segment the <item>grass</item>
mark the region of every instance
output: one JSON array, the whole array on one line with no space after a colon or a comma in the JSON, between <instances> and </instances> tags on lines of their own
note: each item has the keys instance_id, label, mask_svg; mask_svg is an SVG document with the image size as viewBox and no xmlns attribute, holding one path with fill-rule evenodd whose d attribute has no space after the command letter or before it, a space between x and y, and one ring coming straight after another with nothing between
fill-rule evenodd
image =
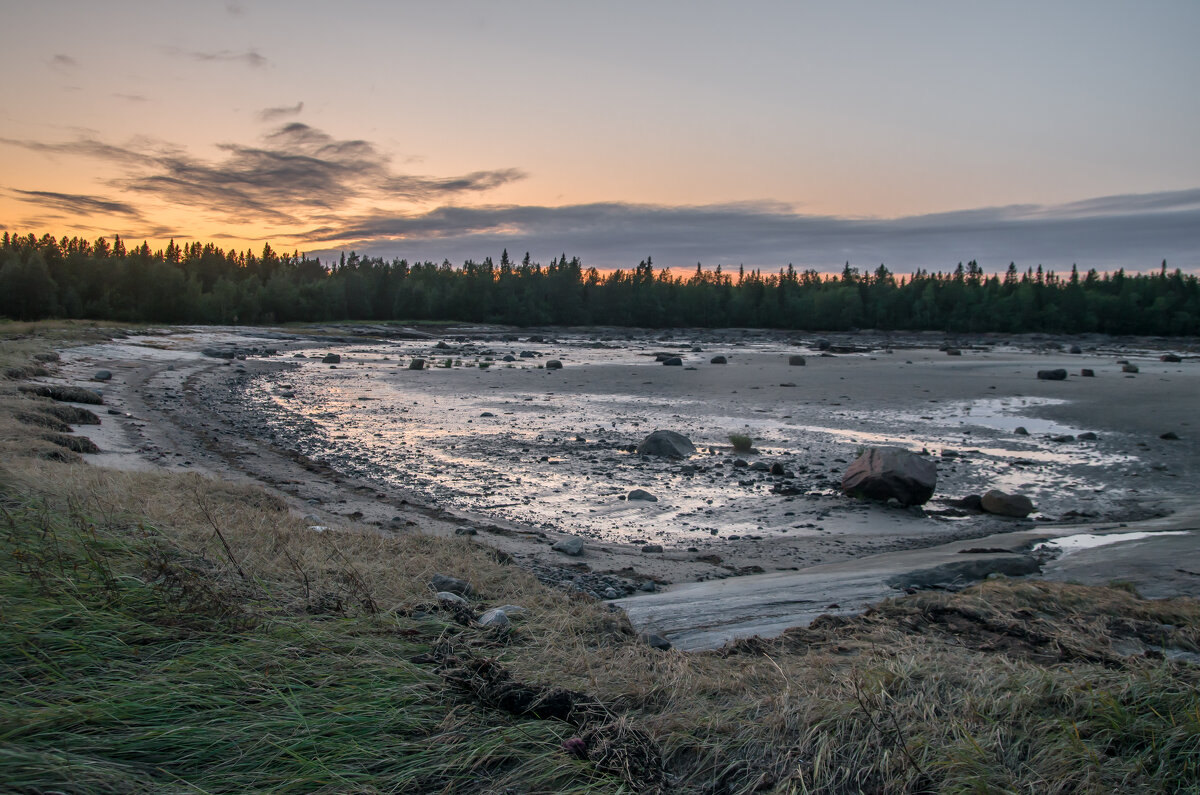
<instances>
[{"instance_id":1,"label":"grass","mask_svg":"<svg viewBox=\"0 0 1200 795\"><path fill-rule=\"evenodd\" d=\"M730 433L728 438L735 452L746 453L751 451L753 447L753 438L747 435L735 433Z\"/></svg>"},{"instance_id":2,"label":"grass","mask_svg":"<svg viewBox=\"0 0 1200 795\"><path fill-rule=\"evenodd\" d=\"M314 533L272 493L187 474L117 472L43 457L34 441L47 427L20 420L21 413L54 418L45 399L17 392L13 384L0 406L0 682L0 782L14 792L657 792L659 785L603 749L614 736L637 737L665 766L673 793L1200 792L1200 666L1163 656L1200 652L1200 604L1190 599L1144 600L1132 590L998 579L959 593L928 592L883 603L859 618L827 618L773 640L748 639L709 653L658 652L637 641L622 617L587 599L552 590L470 539L379 535L367 527ZM501 666L516 682L574 691L598 702L613 722L595 740L584 726L504 710L502 698L462 687L448 670L447 652L465 665ZM474 611L509 602L529 607L529 617L503 633L460 624L434 604L427 583L435 571L471 580ZM581 735L593 741L588 760L564 752L563 742Z\"/></svg>"}]
</instances>

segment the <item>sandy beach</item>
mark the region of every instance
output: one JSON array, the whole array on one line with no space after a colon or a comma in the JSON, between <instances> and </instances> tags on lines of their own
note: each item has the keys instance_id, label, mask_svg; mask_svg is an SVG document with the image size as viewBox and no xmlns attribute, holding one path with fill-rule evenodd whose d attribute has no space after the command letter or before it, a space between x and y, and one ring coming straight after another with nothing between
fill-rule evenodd
<instances>
[{"instance_id":1,"label":"sandy beach","mask_svg":"<svg viewBox=\"0 0 1200 795\"><path fill-rule=\"evenodd\" d=\"M853 611L896 590L882 583L898 571L927 568L974 547L1024 552L1045 538L1148 528L1191 532L1044 556L1043 576L1087 582L1131 581L1150 595L1200 595L1194 492L1200 461L1194 421L1200 374L1196 340L1014 337L945 338L934 334L787 335L744 331L635 332L608 329L376 328L174 329L65 350L60 379L102 389L108 411L101 426L80 427L103 451L88 459L103 466L189 470L265 485L316 527L362 528L379 533L465 534L504 552L544 580L619 602L635 623L696 648L808 621L821 612ZM860 449L891 444L930 454L939 467L936 496L920 509L849 500L838 491L841 474ZM1027 521L962 511L949 501L993 488L1028 495L1037 509ZM630 452L646 433L660 429L679 431L694 441L698 453L686 460L652 459ZM568 535L583 540L584 554L571 557L551 547ZM1071 375L1064 381L1039 381L1036 371L1062 367ZM731 433L753 437L752 453L733 451ZM712 623L712 615L740 600L744 608ZM626 499L635 487L648 491L656 501ZM663 366L657 353L680 356L680 366ZM90 380L101 368L113 372L108 382ZM426 359L426 369L409 370L413 358Z\"/></svg>"}]
</instances>

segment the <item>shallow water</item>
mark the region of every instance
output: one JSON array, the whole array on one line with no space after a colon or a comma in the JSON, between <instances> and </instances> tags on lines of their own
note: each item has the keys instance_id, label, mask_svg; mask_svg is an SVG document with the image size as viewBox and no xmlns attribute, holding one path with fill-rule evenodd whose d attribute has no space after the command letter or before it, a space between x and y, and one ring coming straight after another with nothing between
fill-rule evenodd
<instances>
[{"instance_id":1,"label":"shallow water","mask_svg":"<svg viewBox=\"0 0 1200 795\"><path fill-rule=\"evenodd\" d=\"M1035 545L1034 550L1052 550L1067 553L1158 536L1187 535L1189 531L1169 531L1147 532L1134 532L1102 534L1077 534L1048 540Z\"/></svg>"},{"instance_id":2,"label":"shallow water","mask_svg":"<svg viewBox=\"0 0 1200 795\"><path fill-rule=\"evenodd\" d=\"M864 365L867 354L810 360L807 368L786 367L787 355L814 352L779 341L704 344L695 352L691 341L665 339L606 339L600 348L594 338L565 337L554 343L476 342L433 351L428 341L399 341L339 350L343 362L332 368L319 360L328 349L311 348L293 369L254 378L244 395L248 406L262 413L265 431L303 453L346 472L418 492L441 505L511 521L612 540L650 540L701 547L732 536L815 535L827 533L864 507L838 494L841 473L863 445L894 444L939 456L939 495L958 496L997 488L1029 494L1045 514L1073 510L1100 512L1127 495L1113 468L1137 463L1133 457L1100 451L1095 443L1061 445L1043 437L1084 431L1034 416L1033 411L1062 401L1015 397L954 401L852 397L856 370L816 370ZM660 427L691 437L700 451L688 461L649 460L624 449ZM738 465L727 438L733 431L754 437L757 454L741 456L749 463L780 464L796 476L786 479ZM661 366L651 354L668 350L696 370ZM622 496L635 487L650 490L659 502L625 501ZM408 371L412 356L451 366ZM565 369L551 372L538 366L553 357L564 361ZM900 357L881 357L877 367L901 368ZM729 356L729 365L709 365L715 352ZM497 361L508 352L518 358L511 365ZM1022 424L1032 436L1012 434ZM520 359L521 350L540 355Z\"/></svg>"}]
</instances>

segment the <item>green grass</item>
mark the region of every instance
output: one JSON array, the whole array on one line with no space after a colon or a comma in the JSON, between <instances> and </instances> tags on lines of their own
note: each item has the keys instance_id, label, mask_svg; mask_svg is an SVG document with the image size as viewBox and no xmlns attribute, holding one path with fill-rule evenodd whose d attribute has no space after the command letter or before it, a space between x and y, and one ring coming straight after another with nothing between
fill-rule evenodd
<instances>
[{"instance_id":1,"label":"green grass","mask_svg":"<svg viewBox=\"0 0 1200 795\"><path fill-rule=\"evenodd\" d=\"M751 451L753 446L753 441L752 437L743 434L731 433L728 438L733 448L736 452L746 453Z\"/></svg>"},{"instance_id":2,"label":"green grass","mask_svg":"<svg viewBox=\"0 0 1200 795\"><path fill-rule=\"evenodd\" d=\"M0 682L0 778L7 791L103 793L156 792L449 792L505 790L556 792L615 791L619 783L564 755L559 746L574 730L560 721L518 720L448 696L438 676L407 660L425 651L448 627L437 619L414 620L391 615L357 618L274 615L268 602L250 602L231 585L175 580L165 585L162 559L186 560L150 527L102 529L84 515L66 515L9 495L0 518L0 624Z\"/></svg>"}]
</instances>

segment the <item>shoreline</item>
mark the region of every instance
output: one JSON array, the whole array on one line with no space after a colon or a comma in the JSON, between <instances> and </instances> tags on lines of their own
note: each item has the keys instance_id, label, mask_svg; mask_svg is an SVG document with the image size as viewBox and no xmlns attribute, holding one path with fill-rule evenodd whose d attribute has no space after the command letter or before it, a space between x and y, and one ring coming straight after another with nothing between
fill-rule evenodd
<instances>
[{"instance_id":1,"label":"shoreline","mask_svg":"<svg viewBox=\"0 0 1200 795\"><path fill-rule=\"evenodd\" d=\"M535 574L544 582L583 590L597 597L667 590L616 601L641 628L682 636L653 619L654 604L679 604L673 593L687 594L697 611L714 602L729 603L731 592L757 588L761 583L786 579L803 580L852 569L860 561L893 559L918 568L975 539L995 536L995 524L954 534L898 539L894 547L834 556L811 565L780 566L779 542L785 537L771 538L772 550L757 540L741 544L727 540L719 557L672 549L648 556L636 543L590 542L584 558L568 558L549 548L561 534L430 504L415 494L350 476L288 448L254 439L249 427L258 420L243 410L240 422L212 409L214 400L237 401L236 390L222 393L230 385L288 367L287 359L248 357L245 361L213 359L200 353L209 330L175 330L172 338L185 344L183 350L117 344L104 362L85 349L64 353L63 376L72 383L87 382L87 372L103 365L114 373L113 380L102 384L110 411L101 427L78 429L93 438L104 452L88 458L98 465L122 468L156 467L203 472L219 478L260 484L286 500L290 509L320 527L367 527L384 534L420 532L438 536L471 535ZM1189 525L1187 505L1176 517L1044 525L1001 523L1006 538L1017 532L1051 538L1105 526L1151 524L1157 527ZM241 329L218 331L244 344L269 342L281 352L327 344L329 338ZM847 612L867 595L874 594L872 601L903 591L880 591L877 582L863 587L861 598L828 599L822 612ZM1194 596L1200 593L1200 575L1179 574L1176 592ZM1093 578L1120 564L1097 550L1090 557ZM1161 578L1163 566L1150 562L1140 576ZM1200 572L1200 560L1171 568ZM1057 405L1044 413L1069 417L1071 412ZM790 626L815 618L800 611ZM875 506L856 506L869 515L880 513ZM364 344L360 338L343 338L339 344ZM1074 569L1058 566L1058 580ZM747 632L756 625L749 619L742 622Z\"/></svg>"}]
</instances>

